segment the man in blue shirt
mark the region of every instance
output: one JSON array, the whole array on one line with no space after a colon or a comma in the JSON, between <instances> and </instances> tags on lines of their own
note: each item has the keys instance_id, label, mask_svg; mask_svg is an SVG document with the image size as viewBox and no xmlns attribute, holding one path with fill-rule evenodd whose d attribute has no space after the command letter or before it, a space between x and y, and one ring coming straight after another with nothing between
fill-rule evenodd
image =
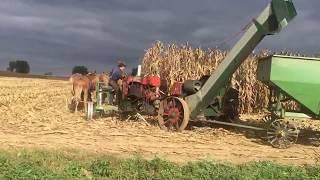
<instances>
[{"instance_id":1,"label":"man in blue shirt","mask_svg":"<svg viewBox=\"0 0 320 180\"><path fill-rule=\"evenodd\" d=\"M118 65L118 67L112 70L111 75L111 76L109 84L111 85L115 92L116 98L116 104L118 104L120 99L121 93L120 93L122 89L122 79L126 76L126 72L125 71L126 65L123 63L121 61Z\"/></svg>"}]
</instances>

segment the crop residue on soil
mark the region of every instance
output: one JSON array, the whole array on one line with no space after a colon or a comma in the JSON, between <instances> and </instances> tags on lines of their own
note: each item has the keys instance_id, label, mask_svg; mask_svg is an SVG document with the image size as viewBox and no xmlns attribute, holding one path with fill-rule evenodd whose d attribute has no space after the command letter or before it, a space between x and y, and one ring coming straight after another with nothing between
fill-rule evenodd
<instances>
[{"instance_id":1,"label":"crop residue on soil","mask_svg":"<svg viewBox=\"0 0 320 180\"><path fill-rule=\"evenodd\" d=\"M192 160L206 159L223 160L239 163L250 161L270 160L282 163L297 164L309 164L316 163L319 159L318 147L311 144L303 143L299 143L288 149L277 149L273 148L267 144L252 131L227 130L222 128L198 128L180 133L171 133L160 130L156 124L150 127L141 122L122 122L108 118L103 118L89 122L83 117L83 113L75 114L68 111L66 105L66 98L70 97L70 84L66 81L43 80L16 78L4 78L0 77L0 142L2 146L13 147L36 148L59 149L68 148L101 153L110 153L125 156L137 153L141 154L147 158L152 158L156 156L176 162L184 162ZM304 125L309 123L314 127L319 127L318 122L303 121Z\"/></svg>"}]
</instances>

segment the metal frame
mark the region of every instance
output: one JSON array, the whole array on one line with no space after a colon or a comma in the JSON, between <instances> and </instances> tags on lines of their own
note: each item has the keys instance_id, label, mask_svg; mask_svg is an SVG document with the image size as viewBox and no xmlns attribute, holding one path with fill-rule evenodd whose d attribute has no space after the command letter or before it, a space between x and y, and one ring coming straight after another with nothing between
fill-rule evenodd
<instances>
[{"instance_id":1,"label":"metal frame","mask_svg":"<svg viewBox=\"0 0 320 180\"><path fill-rule=\"evenodd\" d=\"M229 85L228 83L233 74L237 69L264 37L268 35L272 35L282 30L297 14L294 6L291 0L272 0L271 2L262 12L256 19L253 19L251 24L246 31L242 37L235 45L227 55L226 57L216 69L203 86L198 92L185 98L190 110L190 119L194 118L210 105L211 101L217 96L221 88Z\"/></svg>"}]
</instances>

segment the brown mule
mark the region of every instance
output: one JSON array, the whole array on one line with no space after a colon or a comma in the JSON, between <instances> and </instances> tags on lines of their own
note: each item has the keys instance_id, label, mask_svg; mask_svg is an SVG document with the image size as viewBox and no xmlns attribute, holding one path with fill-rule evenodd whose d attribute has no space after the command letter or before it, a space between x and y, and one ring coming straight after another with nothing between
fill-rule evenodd
<instances>
[{"instance_id":1,"label":"brown mule","mask_svg":"<svg viewBox=\"0 0 320 180\"><path fill-rule=\"evenodd\" d=\"M80 102L82 101L81 95L83 91L83 99L85 110L86 113L87 111L87 105L88 97L90 96L94 98L95 98L95 86L97 82L102 82L106 84L110 83L109 82L109 77L107 74L103 73L102 74L90 73L86 75L82 75L77 73L72 75L69 79L69 80L72 84L72 89L71 93L72 95L72 99L75 103L75 112L77 112L79 103Z\"/></svg>"},{"instance_id":2,"label":"brown mule","mask_svg":"<svg viewBox=\"0 0 320 180\"><path fill-rule=\"evenodd\" d=\"M78 111L78 106L79 104L82 100L81 95L83 91L83 99L85 110L86 113L87 111L87 102L89 90L89 83L90 81L88 77L80 74L74 74L69 79L72 84L72 92L71 90L72 96L72 101L75 102L75 113L79 112Z\"/></svg>"}]
</instances>

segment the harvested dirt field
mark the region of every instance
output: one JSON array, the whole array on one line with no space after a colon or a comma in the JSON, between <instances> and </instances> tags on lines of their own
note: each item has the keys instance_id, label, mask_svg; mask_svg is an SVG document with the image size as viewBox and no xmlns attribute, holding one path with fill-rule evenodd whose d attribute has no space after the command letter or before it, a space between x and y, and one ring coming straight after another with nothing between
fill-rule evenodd
<instances>
[{"instance_id":1,"label":"harvested dirt field","mask_svg":"<svg viewBox=\"0 0 320 180\"><path fill-rule=\"evenodd\" d=\"M66 81L44 80L35 79L9 78L0 77L0 142L3 148L8 147L12 147L56 149L74 149L96 153L114 154L122 157L131 155L136 153L141 154L146 158L152 158L156 156L180 163L192 160L209 159L228 161L235 163L240 163L250 161L268 160L291 164L310 164L317 163L320 159L320 152L317 146L317 139L311 142L310 137L316 137L316 132L307 129L320 130L318 121L312 121L308 120L300 121L300 126L305 129L299 142L288 149L274 149L263 140L263 134L247 130L217 127L213 128L195 128L179 133L165 132L159 129L155 122L157 120L149 120L156 124L151 126L147 126L142 122L121 122L117 120L109 118L102 118L89 122L85 120L82 113L74 114L67 110L66 103L66 99L70 94L70 84ZM246 119L254 119L254 116L242 116Z\"/></svg>"}]
</instances>

